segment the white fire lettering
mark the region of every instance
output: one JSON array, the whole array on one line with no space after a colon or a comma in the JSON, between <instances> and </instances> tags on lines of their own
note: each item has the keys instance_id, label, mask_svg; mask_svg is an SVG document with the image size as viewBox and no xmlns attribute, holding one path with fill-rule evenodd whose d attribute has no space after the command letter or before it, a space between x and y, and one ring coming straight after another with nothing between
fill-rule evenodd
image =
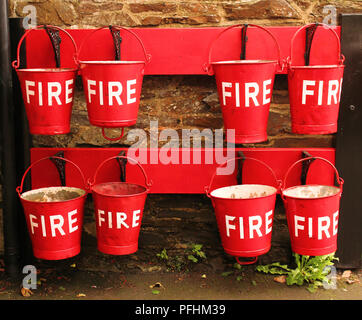
<instances>
[{"instance_id":1,"label":"white fire lettering","mask_svg":"<svg viewBox=\"0 0 362 320\"><path fill-rule=\"evenodd\" d=\"M319 240L326 238L331 238L331 236L337 235L338 225L338 216L339 212L337 211L332 215L332 219L330 216L315 217L317 218L309 217L306 221L306 217L294 215L294 236L297 237L308 236L308 238L315 238ZM313 222L316 223L313 228Z\"/></svg>"},{"instance_id":2,"label":"white fire lettering","mask_svg":"<svg viewBox=\"0 0 362 320\"><path fill-rule=\"evenodd\" d=\"M114 212L108 211L106 215L104 210L98 209L97 214L98 226L100 227L104 225L111 229L115 227L116 229L120 229L123 227L127 229L130 228L130 226L127 222L128 217L127 213L123 212ZM131 221L132 221L131 225L132 229L139 226L141 210L135 210L132 212L132 216ZM105 215L107 218L106 220Z\"/></svg>"},{"instance_id":3,"label":"white fire lettering","mask_svg":"<svg viewBox=\"0 0 362 320\"><path fill-rule=\"evenodd\" d=\"M267 79L260 83L256 82L237 83L229 82L221 82L222 103L225 107L230 99L234 104L236 108L241 106L248 107L254 106L259 107L261 102L263 106L271 102L271 90L270 86L272 83L272 79Z\"/></svg>"},{"instance_id":4,"label":"white fire lettering","mask_svg":"<svg viewBox=\"0 0 362 320\"><path fill-rule=\"evenodd\" d=\"M37 216L30 214L29 218L31 233L34 234L39 227L38 219L40 219L40 227L42 236L45 238L47 237L47 229L50 230L51 237L64 236L68 233L69 234L74 232L79 229L78 219L73 216L77 214L77 209L69 212L66 216L62 215L53 215L47 216L41 215L37 217ZM65 218L67 218L67 223L68 229L65 229Z\"/></svg>"},{"instance_id":5,"label":"white fire lettering","mask_svg":"<svg viewBox=\"0 0 362 320\"><path fill-rule=\"evenodd\" d=\"M234 216L225 215L226 236L229 237L231 236L231 230L239 229L239 238L243 240L247 235L250 240L256 237L261 237L266 235L272 232L272 218L273 210L270 210L263 215L258 215L247 217L239 217L237 224L232 223L236 217ZM245 230L248 230L248 235L245 234Z\"/></svg>"},{"instance_id":6,"label":"white fire lettering","mask_svg":"<svg viewBox=\"0 0 362 320\"><path fill-rule=\"evenodd\" d=\"M99 105L103 106L105 102L110 106L116 105L121 106L125 100L129 104L135 103L137 99L135 95L136 95L136 88L137 80L135 79L127 80L125 83L125 87L120 81L112 81L106 82L93 80L87 79L87 99L89 103L92 103L93 97L98 95ZM120 98L125 95L125 98Z\"/></svg>"},{"instance_id":7,"label":"white fire lettering","mask_svg":"<svg viewBox=\"0 0 362 320\"><path fill-rule=\"evenodd\" d=\"M314 97L317 91L317 106L327 105L338 104L340 100L341 96L341 91L343 78L339 80L341 81L336 80L332 80L326 81L326 83L322 80L318 81L312 80L303 80L302 85L302 103L303 105L307 104L308 96ZM326 95L327 97L326 99L324 89L325 85L328 90ZM315 87L319 88L315 91L314 89Z\"/></svg>"}]
</instances>

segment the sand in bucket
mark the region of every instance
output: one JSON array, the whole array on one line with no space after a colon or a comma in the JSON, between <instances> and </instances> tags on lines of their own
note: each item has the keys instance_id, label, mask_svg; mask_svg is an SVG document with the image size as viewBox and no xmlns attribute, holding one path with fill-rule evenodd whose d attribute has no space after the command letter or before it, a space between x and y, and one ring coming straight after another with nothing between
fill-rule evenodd
<instances>
[{"instance_id":1,"label":"sand in bucket","mask_svg":"<svg viewBox=\"0 0 362 320\"><path fill-rule=\"evenodd\" d=\"M77 188L69 187L45 187L47 188L42 188L29 191L22 194L21 198L29 201L38 202L54 202L70 200L75 199L84 195L85 191L81 189Z\"/></svg>"},{"instance_id":2,"label":"sand in bucket","mask_svg":"<svg viewBox=\"0 0 362 320\"><path fill-rule=\"evenodd\" d=\"M237 185L229 186L217 189L216 189L210 193L213 197L229 199L249 199L268 196L271 195L277 191L274 187L270 186L253 184L247 184L245 185Z\"/></svg>"}]
</instances>

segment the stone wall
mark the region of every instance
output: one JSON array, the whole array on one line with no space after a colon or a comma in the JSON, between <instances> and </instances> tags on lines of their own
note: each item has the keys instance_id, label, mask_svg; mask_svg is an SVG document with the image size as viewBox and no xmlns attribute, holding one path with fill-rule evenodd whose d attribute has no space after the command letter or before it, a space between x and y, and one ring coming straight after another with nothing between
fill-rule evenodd
<instances>
[{"instance_id":1,"label":"stone wall","mask_svg":"<svg viewBox=\"0 0 362 320\"><path fill-rule=\"evenodd\" d=\"M362 1L326 0L313 1L301 0L244 0L234 1L212 0L208 1L176 0L165 1L153 0L140 1L134 0L119 1L113 0L9 0L9 13L11 17L21 17L27 14L23 12L24 6L31 4L37 9L37 23L57 25L66 28L88 28L106 25L121 25L126 27L167 28L225 26L241 23L253 23L266 26L273 25L300 25L312 22L321 22L329 12L325 11L325 6L334 6L337 14L343 13L362 12ZM211 128L215 129L222 128L223 124L214 79L208 76L146 76L144 80L138 121L136 127L149 131L150 120L158 120L159 130L170 128L180 130L184 128L197 129ZM203 196L187 197L158 196L152 195L152 203L161 203L161 210L148 210L144 222L144 235L147 239L142 244L144 250L161 251L163 247L178 248L177 241L182 239L172 235L188 234L187 241L202 243L209 249L219 245L217 231L211 207ZM252 145L256 147L334 147L334 135L307 136L291 134L289 104L286 76L281 75L276 77L268 126L268 142ZM99 128L89 125L86 108L80 81L78 81L75 96L71 130L70 134L58 136L33 136L34 147L76 147L95 146L100 147L111 146L118 147L132 144L125 137L120 144L116 142L111 143L103 139ZM274 223L277 236L273 259L283 259L285 252L284 248L288 247L287 225L281 208ZM90 208L85 228L87 232L94 235L92 216ZM187 210L188 205L194 209ZM197 207L200 202L203 206ZM147 146L147 141L142 145Z\"/></svg>"}]
</instances>

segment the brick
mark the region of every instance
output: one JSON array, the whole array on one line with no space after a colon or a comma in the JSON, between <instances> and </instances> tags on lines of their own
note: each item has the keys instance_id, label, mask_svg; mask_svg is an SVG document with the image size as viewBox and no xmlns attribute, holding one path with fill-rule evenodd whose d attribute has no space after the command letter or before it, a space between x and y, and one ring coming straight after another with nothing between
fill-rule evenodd
<instances>
[{"instance_id":1,"label":"brick","mask_svg":"<svg viewBox=\"0 0 362 320\"><path fill-rule=\"evenodd\" d=\"M227 20L241 20L249 18L254 18L258 19L267 18L269 15L269 2L271 1L265 0L254 2L250 4L241 4L240 2L228 3L223 5L226 15Z\"/></svg>"},{"instance_id":2,"label":"brick","mask_svg":"<svg viewBox=\"0 0 362 320\"><path fill-rule=\"evenodd\" d=\"M162 17L158 16L149 16L147 17L146 17L141 20L141 24L144 26L156 26L162 23Z\"/></svg>"},{"instance_id":3,"label":"brick","mask_svg":"<svg viewBox=\"0 0 362 320\"><path fill-rule=\"evenodd\" d=\"M177 7L175 3L164 2L148 3L132 2L134 3L129 3L129 8L132 13L139 13L153 11L167 13L175 11Z\"/></svg>"}]
</instances>

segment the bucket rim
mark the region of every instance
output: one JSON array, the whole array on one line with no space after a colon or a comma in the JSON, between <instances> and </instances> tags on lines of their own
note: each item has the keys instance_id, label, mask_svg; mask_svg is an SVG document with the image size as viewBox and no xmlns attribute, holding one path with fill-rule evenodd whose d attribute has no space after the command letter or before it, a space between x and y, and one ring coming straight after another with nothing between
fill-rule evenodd
<instances>
[{"instance_id":1,"label":"bucket rim","mask_svg":"<svg viewBox=\"0 0 362 320\"><path fill-rule=\"evenodd\" d=\"M139 60L131 61L127 61L109 60L81 60L80 59L79 64L99 64L104 65L104 64L108 65L117 64L121 65L125 64L146 64L146 62L144 61Z\"/></svg>"},{"instance_id":2,"label":"bucket rim","mask_svg":"<svg viewBox=\"0 0 362 320\"><path fill-rule=\"evenodd\" d=\"M148 193L148 189L144 186L139 184L126 182L104 182L102 183L98 183L92 186L91 188L92 192L102 196L116 198L123 198L135 196L143 195ZM105 185L109 185L112 184L117 184L126 185L124 184L136 186L140 187L144 189L144 191L138 193L122 195L113 195L95 191L94 188L97 186Z\"/></svg>"},{"instance_id":3,"label":"bucket rim","mask_svg":"<svg viewBox=\"0 0 362 320\"><path fill-rule=\"evenodd\" d=\"M310 66L301 65L297 66L293 65L289 66L290 69L322 69L343 68L346 66L342 64L335 64L333 65L308 65Z\"/></svg>"},{"instance_id":4,"label":"bucket rim","mask_svg":"<svg viewBox=\"0 0 362 320\"><path fill-rule=\"evenodd\" d=\"M78 200L82 198L87 196L87 191L84 189L78 187L58 186L53 186L51 187L46 187L33 189L22 193L20 196L21 201L23 201L31 203L38 203L43 205L46 204L64 203L66 202L67 203ZM28 193L36 191L47 190L52 189L54 188L59 188L74 189L79 190L83 192L83 194L71 199L66 200L52 201L36 201L25 199L23 196Z\"/></svg>"},{"instance_id":5,"label":"bucket rim","mask_svg":"<svg viewBox=\"0 0 362 320\"><path fill-rule=\"evenodd\" d=\"M217 65L234 64L271 64L278 63L278 61L276 60L269 60L257 59L255 60L226 60L211 62L212 65Z\"/></svg>"},{"instance_id":6,"label":"bucket rim","mask_svg":"<svg viewBox=\"0 0 362 320\"><path fill-rule=\"evenodd\" d=\"M53 67L55 68L28 68L18 69L15 71L20 72L57 72L76 72L79 70L76 68L65 68L63 67L59 68Z\"/></svg>"},{"instance_id":7,"label":"bucket rim","mask_svg":"<svg viewBox=\"0 0 362 320\"><path fill-rule=\"evenodd\" d=\"M241 184L237 185L233 185L217 188L211 191L210 193L210 197L214 198L213 199L232 200L253 200L265 198L272 197L277 194L278 190L278 189L273 186L269 185L259 184ZM275 190L270 194L269 195L256 197L252 198L232 198L220 197L212 195L212 193L216 190L222 189L223 188L232 187L235 186L258 186L269 187Z\"/></svg>"},{"instance_id":8,"label":"bucket rim","mask_svg":"<svg viewBox=\"0 0 362 320\"><path fill-rule=\"evenodd\" d=\"M282 190L281 192L282 196L288 198L292 199L305 200L314 200L327 198L334 197L341 194L342 192L341 188L339 187L327 185L315 184L308 184L304 185L299 185L290 187ZM334 188L338 190L338 192L332 195L330 195L318 197L313 198L299 197L287 195L286 196L285 191L286 191L297 188L302 186L303 187L313 186L317 186Z\"/></svg>"}]
</instances>

